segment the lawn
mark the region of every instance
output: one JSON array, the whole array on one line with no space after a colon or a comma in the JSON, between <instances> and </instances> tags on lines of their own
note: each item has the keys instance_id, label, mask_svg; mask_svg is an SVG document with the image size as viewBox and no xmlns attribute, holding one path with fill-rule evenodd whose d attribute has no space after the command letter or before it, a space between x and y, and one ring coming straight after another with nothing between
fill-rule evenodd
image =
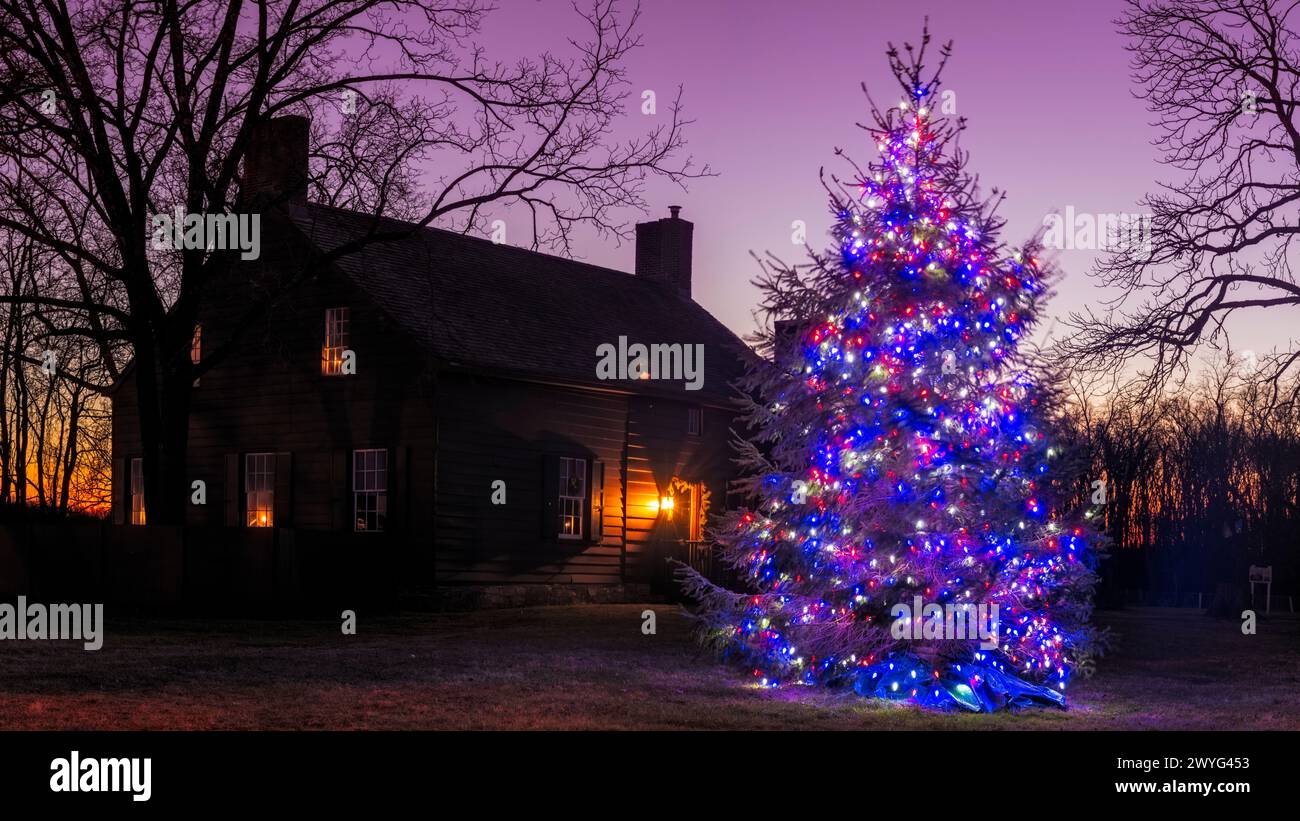
<instances>
[{"instance_id":1,"label":"lawn","mask_svg":"<svg viewBox=\"0 0 1300 821\"><path fill-rule=\"evenodd\" d=\"M114 620L110 611L104 649L86 653L78 643L0 641L0 728L9 729L680 729L886 729L919 728L1020 729L1300 729L1300 619L1288 615L1260 621L1258 635L1244 637L1236 623L1215 621L1194 611L1153 608L1101 613L1099 620L1117 633L1116 645L1092 677L1071 688L1072 709L989 715L938 715L899 705L873 703L844 692L759 689L737 670L695 650L687 622L672 605L577 606L360 618L356 636L342 636L337 621L246 621L211 623ZM642 635L640 613L648 606L657 612L657 635Z\"/></svg>"}]
</instances>

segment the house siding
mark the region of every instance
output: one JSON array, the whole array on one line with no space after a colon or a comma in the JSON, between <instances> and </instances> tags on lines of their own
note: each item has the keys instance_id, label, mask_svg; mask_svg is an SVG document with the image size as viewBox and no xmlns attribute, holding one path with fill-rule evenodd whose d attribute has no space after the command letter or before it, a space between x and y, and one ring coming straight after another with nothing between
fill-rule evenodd
<instances>
[{"instance_id":1,"label":"house siding","mask_svg":"<svg viewBox=\"0 0 1300 821\"><path fill-rule=\"evenodd\" d=\"M675 478L706 484L718 513L731 475L729 437L733 414L724 408L705 407L703 436L686 433L691 398L652 398L641 391L543 383L499 376L435 361L425 340L418 340L349 276L337 270L314 278L277 303L269 320L249 325L243 307L262 296L254 291L309 250L280 235L258 263L236 266L227 281L214 283L200 320L205 354L227 343L239 327L238 345L193 389L188 479L206 482L207 505L188 507L187 525L204 528L225 527L242 507L242 457L249 452L272 451L291 476L277 476L277 528L287 528L298 551L312 551L311 533L328 532L329 542L364 551L373 534L353 534L350 470L352 449L375 447L389 450L389 542L398 545L403 584L408 590L443 585L543 583L560 584L612 584L663 580L667 556L680 554L679 531L650 507ZM573 455L603 465L603 517L599 537L570 541L543 533L546 499L545 459ZM128 372L113 393L114 488L124 487L130 457L140 455L134 373ZM350 308L349 347L357 353L357 375L324 377L319 367L326 308ZM493 481L506 482L506 504L492 504ZM115 491L115 514L125 505L129 519L129 497Z\"/></svg>"},{"instance_id":2,"label":"house siding","mask_svg":"<svg viewBox=\"0 0 1300 821\"><path fill-rule=\"evenodd\" d=\"M733 414L717 408L704 407L702 433L697 436L687 434L687 419L690 402L634 397L629 402L626 474L629 500L626 519L627 543L627 575L629 580L650 581L664 578L668 571L664 564L669 557L681 558L677 531L669 521L650 506L649 502L666 494L674 477L692 484L703 483L710 495L710 514L720 513L727 503L727 481L732 474L731 464L730 430L734 425Z\"/></svg>"},{"instance_id":3,"label":"house siding","mask_svg":"<svg viewBox=\"0 0 1300 821\"><path fill-rule=\"evenodd\" d=\"M389 529L431 530L432 518L426 506L402 504L410 498L432 498L434 429L432 380L417 348L403 339L364 295L341 277L324 278L272 324L247 331L229 357L203 376L193 390L188 451L189 478L206 482L208 504L188 506L187 525L227 525L227 500L242 493L242 486L228 487L227 459L258 451L290 454L292 492L287 520L277 521L275 526L308 529L341 529L350 518L350 502L339 489L337 460L356 448L379 447L390 449L390 502L394 507ZM349 347L357 352L357 374L326 377L319 372L325 309L342 306L350 308ZM113 454L128 459L141 453L134 372L125 375L113 396ZM237 305L216 303L201 319L203 348L210 350L228 341L239 317ZM402 471L397 476L400 449Z\"/></svg>"},{"instance_id":4,"label":"house siding","mask_svg":"<svg viewBox=\"0 0 1300 821\"><path fill-rule=\"evenodd\" d=\"M437 582L441 584L472 583L617 583L623 579L623 484L621 475L628 399L623 395L456 374L440 379L439 402L438 494L436 500ZM601 538L574 542L543 538L543 464L546 456L578 456L604 464L604 514ZM491 484L498 479L506 483L506 505L491 503Z\"/></svg>"}]
</instances>

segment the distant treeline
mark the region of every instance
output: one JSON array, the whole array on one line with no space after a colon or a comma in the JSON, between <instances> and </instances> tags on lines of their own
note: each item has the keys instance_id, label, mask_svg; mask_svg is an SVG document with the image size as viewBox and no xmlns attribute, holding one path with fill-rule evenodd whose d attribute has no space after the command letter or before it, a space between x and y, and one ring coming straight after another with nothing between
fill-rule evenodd
<instances>
[{"instance_id":1,"label":"distant treeline","mask_svg":"<svg viewBox=\"0 0 1300 821\"><path fill-rule=\"evenodd\" d=\"M15 515L61 515L73 511L104 512L110 497L111 435L110 405L102 389L110 381L103 366L102 349L72 332L67 318L51 310L51 300L79 288L78 281L54 255L12 231L0 230L0 512L10 519Z\"/></svg>"},{"instance_id":2,"label":"distant treeline","mask_svg":"<svg viewBox=\"0 0 1300 821\"><path fill-rule=\"evenodd\" d=\"M1079 501L1106 501L1101 506L1101 523L1112 542L1102 584L1113 597L1120 589L1212 594L1218 584L1246 585L1250 565L1273 565L1275 595L1296 592L1300 545L1300 408L1295 403L1277 402L1271 387L1229 361L1191 386L1159 398L1118 396L1103 404L1080 402L1076 405L1074 449L1086 466L1079 479Z\"/></svg>"}]
</instances>

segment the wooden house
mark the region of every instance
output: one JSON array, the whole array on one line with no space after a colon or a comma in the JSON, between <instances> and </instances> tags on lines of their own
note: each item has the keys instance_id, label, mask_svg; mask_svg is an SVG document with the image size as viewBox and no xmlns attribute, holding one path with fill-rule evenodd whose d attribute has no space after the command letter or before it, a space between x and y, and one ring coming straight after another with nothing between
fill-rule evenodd
<instances>
[{"instance_id":1,"label":"wooden house","mask_svg":"<svg viewBox=\"0 0 1300 821\"><path fill-rule=\"evenodd\" d=\"M237 264L206 298L194 353L229 344L231 352L199 380L193 397L188 454L189 474L206 485L206 505L190 505L187 527L221 532L232 546L265 529L301 553L322 539L359 565L371 554L396 557L404 589L469 584L625 584L662 578L666 554L699 561L700 523L724 504L731 468L732 384L750 353L740 340L692 299L692 225L678 214L637 225L634 275L444 230L424 229L306 201L307 122L287 116L267 122L245 161L245 191L281 196L282 203L262 214L260 258ZM145 528L135 390L129 369L113 393L114 522ZM407 234L343 257L289 292L271 297L272 285L316 257L373 231ZM641 378L625 365L643 344L662 370ZM251 325L243 318L252 299L274 299L265 320ZM687 353L702 353L702 367L686 374ZM611 351L621 364L611 372Z\"/></svg>"}]
</instances>

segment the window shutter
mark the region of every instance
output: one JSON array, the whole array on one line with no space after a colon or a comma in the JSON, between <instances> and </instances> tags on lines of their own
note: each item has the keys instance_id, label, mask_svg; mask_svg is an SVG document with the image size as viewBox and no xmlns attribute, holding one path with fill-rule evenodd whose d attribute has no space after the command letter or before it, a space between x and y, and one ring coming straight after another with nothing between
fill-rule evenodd
<instances>
[{"instance_id":1,"label":"window shutter","mask_svg":"<svg viewBox=\"0 0 1300 821\"><path fill-rule=\"evenodd\" d=\"M388 451L390 466L388 500L388 525L390 529L403 530L406 521L407 507L409 447L399 446Z\"/></svg>"},{"instance_id":2,"label":"window shutter","mask_svg":"<svg viewBox=\"0 0 1300 821\"><path fill-rule=\"evenodd\" d=\"M288 452L278 452L275 457L274 495L273 500L273 525L278 528L292 527L292 455Z\"/></svg>"},{"instance_id":3,"label":"window shutter","mask_svg":"<svg viewBox=\"0 0 1300 821\"><path fill-rule=\"evenodd\" d=\"M541 506L542 514L541 535L544 540L551 540L557 538L559 530L558 501L559 491L559 456L545 455L542 459L543 471L542 486L542 502Z\"/></svg>"},{"instance_id":4,"label":"window shutter","mask_svg":"<svg viewBox=\"0 0 1300 821\"><path fill-rule=\"evenodd\" d=\"M602 542L604 533L603 522L605 467L604 461L592 461L591 480L589 484L591 499L589 518L590 525L589 540L594 543L598 544Z\"/></svg>"},{"instance_id":5,"label":"window shutter","mask_svg":"<svg viewBox=\"0 0 1300 821\"><path fill-rule=\"evenodd\" d=\"M331 515L332 525L335 530L352 530L356 524L350 522L350 511L351 507L349 493L351 488L350 465L350 454L347 450L339 449L333 452L331 475Z\"/></svg>"},{"instance_id":6,"label":"window shutter","mask_svg":"<svg viewBox=\"0 0 1300 821\"><path fill-rule=\"evenodd\" d=\"M114 524L121 525L126 523L126 513L130 508L129 487L129 476L127 472L128 461L122 457L114 457L112 461L111 496L112 520Z\"/></svg>"},{"instance_id":7,"label":"window shutter","mask_svg":"<svg viewBox=\"0 0 1300 821\"><path fill-rule=\"evenodd\" d=\"M225 525L231 527L241 526L240 515L241 506L240 501L242 490L240 483L240 454L226 454L225 459Z\"/></svg>"}]
</instances>

